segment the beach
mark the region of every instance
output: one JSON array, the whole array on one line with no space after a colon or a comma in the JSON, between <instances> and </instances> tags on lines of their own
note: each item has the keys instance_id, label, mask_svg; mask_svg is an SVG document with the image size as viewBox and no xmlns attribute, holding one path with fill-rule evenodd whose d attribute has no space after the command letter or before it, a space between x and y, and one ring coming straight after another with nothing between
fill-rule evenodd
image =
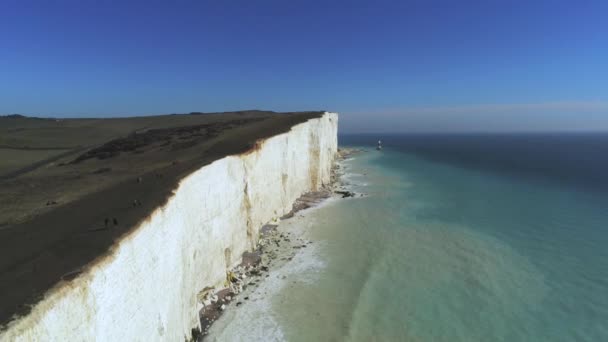
<instances>
[{"instance_id":1,"label":"beach","mask_svg":"<svg viewBox=\"0 0 608 342\"><path fill-rule=\"evenodd\" d=\"M342 170L344 161L361 151L354 149L340 149L337 160L332 170L332 182L325 190L304 194L294 204L292 212L280 219L268 224L261 229L261 236L258 248L254 253L259 258L254 268L244 267L246 260L233 271L239 279L240 288L236 291L231 291L227 300L225 295L218 297L216 302L210 307L212 314L205 308L201 316L203 339L214 341L237 340L284 340L285 336L273 313L273 304L282 302L286 299L280 296L285 290L287 295L299 282L310 283L315 281L314 274L324 267L324 261L319 255L322 242L314 240L310 233L311 229L316 223L315 211L347 198L356 196L348 188L343 179L344 174Z\"/></svg>"}]
</instances>

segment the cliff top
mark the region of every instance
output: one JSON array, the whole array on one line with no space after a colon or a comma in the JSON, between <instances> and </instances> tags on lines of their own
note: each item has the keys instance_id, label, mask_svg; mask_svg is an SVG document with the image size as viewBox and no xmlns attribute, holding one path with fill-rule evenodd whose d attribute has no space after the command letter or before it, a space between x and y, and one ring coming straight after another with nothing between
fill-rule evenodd
<instances>
[{"instance_id":1,"label":"cliff top","mask_svg":"<svg viewBox=\"0 0 608 342\"><path fill-rule=\"evenodd\" d=\"M27 313L32 305L41 299L46 291L61 281L68 281L78 275L88 263L107 252L111 245L159 206L164 204L181 178L201 167L225 156L243 153L251 149L257 140L267 138L288 131L292 126L322 116L322 112L279 113L264 111L243 111L226 113L197 113L125 118L97 119L43 119L12 115L0 118L0 325L7 323L13 316Z\"/></svg>"}]
</instances>

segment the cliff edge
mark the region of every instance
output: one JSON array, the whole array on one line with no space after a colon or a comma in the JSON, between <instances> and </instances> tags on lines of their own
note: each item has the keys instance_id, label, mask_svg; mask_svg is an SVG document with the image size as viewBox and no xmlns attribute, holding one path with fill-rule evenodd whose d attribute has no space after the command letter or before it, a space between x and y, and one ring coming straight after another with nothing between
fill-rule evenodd
<instances>
[{"instance_id":1,"label":"cliff edge","mask_svg":"<svg viewBox=\"0 0 608 342\"><path fill-rule=\"evenodd\" d=\"M0 340L178 340L191 337L191 330L199 325L198 313L202 305L196 295L206 287L222 285L227 270L239 263L242 253L254 248L262 225L289 212L295 200L304 192L315 190L329 183L331 166L337 150L337 113L317 112L266 117L241 126L237 122L227 134L216 136L197 152L197 138L214 130L210 125L176 133L188 139L173 139L173 144L185 143L168 154L186 156L137 175L126 173L126 179L49 211L0 230L0 246L7 257L0 264L0 308L4 325L0 334ZM70 157L71 166L100 159L98 153L108 153L106 145ZM131 155L145 154L148 146L144 137L134 151L145 151ZM157 148L158 136L167 132L152 131L153 137L147 140ZM191 151L187 155L179 148Z\"/></svg>"}]
</instances>

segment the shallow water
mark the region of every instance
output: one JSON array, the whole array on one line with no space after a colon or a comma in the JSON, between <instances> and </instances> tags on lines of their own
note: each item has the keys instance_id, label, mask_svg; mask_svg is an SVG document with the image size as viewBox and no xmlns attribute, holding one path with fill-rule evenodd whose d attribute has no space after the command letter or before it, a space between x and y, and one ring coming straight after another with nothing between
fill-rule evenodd
<instances>
[{"instance_id":1,"label":"shallow water","mask_svg":"<svg viewBox=\"0 0 608 342\"><path fill-rule=\"evenodd\" d=\"M307 214L306 234L317 243L313 260L323 260L322 264L286 273L289 286L278 287L269 300L270 304L260 315L273 318L275 329L281 334L269 335L261 331L245 339L283 339L293 341L372 341L608 341L608 243L608 195L603 191L589 187L575 177L542 177L542 173L508 172L508 165L498 171L488 166L440 158L402 147L398 142L380 152L371 149L344 163L350 188L368 196L335 201Z\"/></svg>"}]
</instances>

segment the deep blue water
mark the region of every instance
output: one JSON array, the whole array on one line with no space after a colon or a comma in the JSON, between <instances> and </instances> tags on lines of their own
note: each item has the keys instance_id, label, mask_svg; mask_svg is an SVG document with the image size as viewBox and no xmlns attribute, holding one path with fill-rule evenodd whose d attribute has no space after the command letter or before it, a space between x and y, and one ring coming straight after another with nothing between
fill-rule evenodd
<instances>
[{"instance_id":1,"label":"deep blue water","mask_svg":"<svg viewBox=\"0 0 608 342\"><path fill-rule=\"evenodd\" d=\"M377 140L382 139L384 146L390 149L414 155L426 159L472 169L476 169L524 180L528 179L533 181L548 182L558 185L581 187L586 191L608 191L608 133L520 133L516 134L433 134L371 135L344 135L340 137L340 145L374 146Z\"/></svg>"}]
</instances>

